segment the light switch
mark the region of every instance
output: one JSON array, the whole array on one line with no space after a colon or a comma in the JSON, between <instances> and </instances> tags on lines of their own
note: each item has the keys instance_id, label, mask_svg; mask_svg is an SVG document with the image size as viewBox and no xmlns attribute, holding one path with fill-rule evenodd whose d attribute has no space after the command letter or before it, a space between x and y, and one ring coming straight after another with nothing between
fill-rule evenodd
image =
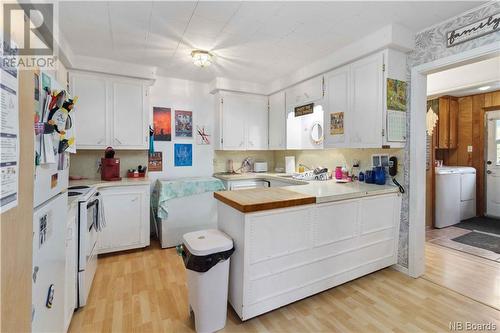
<instances>
[{"instance_id":1,"label":"light switch","mask_svg":"<svg viewBox=\"0 0 500 333\"><path fill-rule=\"evenodd\" d=\"M472 153L473 151L473 146L472 145L468 145L467 147L467 151L468 153Z\"/></svg>"}]
</instances>

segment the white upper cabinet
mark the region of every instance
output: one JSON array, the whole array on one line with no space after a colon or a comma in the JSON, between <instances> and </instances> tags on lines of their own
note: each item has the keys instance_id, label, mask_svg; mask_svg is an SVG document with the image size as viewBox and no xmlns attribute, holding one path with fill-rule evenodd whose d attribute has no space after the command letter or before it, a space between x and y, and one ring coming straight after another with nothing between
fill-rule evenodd
<instances>
[{"instance_id":1,"label":"white upper cabinet","mask_svg":"<svg viewBox=\"0 0 500 333\"><path fill-rule=\"evenodd\" d=\"M79 98L74 108L74 113L77 142L77 148L89 147L92 148L103 147L108 141L108 133L107 129L108 125L108 115L107 110L108 98L106 81L103 77L93 76L82 74L72 75L72 89L71 91L73 96L78 96Z\"/></svg>"},{"instance_id":2,"label":"white upper cabinet","mask_svg":"<svg viewBox=\"0 0 500 333\"><path fill-rule=\"evenodd\" d=\"M145 88L142 84L133 82L112 82L113 90L113 140L112 145L117 148L126 147L132 148L135 147L140 149L148 146L148 113L143 111L148 109L144 104L144 97L146 94Z\"/></svg>"},{"instance_id":3,"label":"white upper cabinet","mask_svg":"<svg viewBox=\"0 0 500 333\"><path fill-rule=\"evenodd\" d=\"M350 103L349 99L350 97L349 87L350 67L347 65L333 71L325 75L326 101L326 111L324 114L325 134L324 147L347 147L349 143L349 132L348 134L350 117L349 107Z\"/></svg>"},{"instance_id":4,"label":"white upper cabinet","mask_svg":"<svg viewBox=\"0 0 500 333\"><path fill-rule=\"evenodd\" d=\"M350 85L352 97L352 103L350 113L350 123L351 127L349 136L350 146L354 148L378 148L382 146L383 138L383 76L383 53L379 53L362 59L350 65L351 81Z\"/></svg>"},{"instance_id":5,"label":"white upper cabinet","mask_svg":"<svg viewBox=\"0 0 500 333\"><path fill-rule=\"evenodd\" d=\"M269 96L269 124L268 128L269 138L269 149L274 150L286 149L286 114L285 97L285 93L286 92L282 91Z\"/></svg>"},{"instance_id":6,"label":"white upper cabinet","mask_svg":"<svg viewBox=\"0 0 500 333\"><path fill-rule=\"evenodd\" d=\"M119 149L148 149L149 121L149 116L147 98L147 88L144 81L82 72L71 72L71 91L73 95L80 97L75 105L76 135L76 143L77 149L100 149L110 146Z\"/></svg>"},{"instance_id":7,"label":"white upper cabinet","mask_svg":"<svg viewBox=\"0 0 500 333\"><path fill-rule=\"evenodd\" d=\"M268 102L266 96L223 92L216 95L216 104L217 108L216 113L216 129L215 138L216 149L227 150L266 150L268 147Z\"/></svg>"},{"instance_id":8,"label":"white upper cabinet","mask_svg":"<svg viewBox=\"0 0 500 333\"><path fill-rule=\"evenodd\" d=\"M298 84L286 90L286 108L291 107L310 102L323 98L324 93L323 76L319 76Z\"/></svg>"}]
</instances>

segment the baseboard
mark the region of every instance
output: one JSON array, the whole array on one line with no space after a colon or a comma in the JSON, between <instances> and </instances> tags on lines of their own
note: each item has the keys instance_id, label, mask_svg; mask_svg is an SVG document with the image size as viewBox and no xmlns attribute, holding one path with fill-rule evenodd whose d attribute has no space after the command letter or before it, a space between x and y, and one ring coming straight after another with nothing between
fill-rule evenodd
<instances>
[{"instance_id":1,"label":"baseboard","mask_svg":"<svg viewBox=\"0 0 500 333\"><path fill-rule=\"evenodd\" d=\"M409 275L409 271L408 268L405 267L399 264L395 264L390 267L398 271L407 275Z\"/></svg>"}]
</instances>

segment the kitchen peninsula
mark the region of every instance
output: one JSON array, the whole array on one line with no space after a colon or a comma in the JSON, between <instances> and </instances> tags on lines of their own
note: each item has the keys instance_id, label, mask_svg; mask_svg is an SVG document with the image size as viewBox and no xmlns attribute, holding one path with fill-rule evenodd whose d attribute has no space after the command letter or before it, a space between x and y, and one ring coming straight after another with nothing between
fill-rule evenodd
<instances>
[{"instance_id":1,"label":"kitchen peninsula","mask_svg":"<svg viewBox=\"0 0 500 333\"><path fill-rule=\"evenodd\" d=\"M245 320L333 287L391 265L396 264L401 203L401 196L396 187L359 183L339 184L332 180L307 182L303 185L294 185L283 188L261 188L232 191L217 192L213 194L218 201L218 227L234 239L235 251L231 258L229 301L241 319Z\"/></svg>"}]
</instances>

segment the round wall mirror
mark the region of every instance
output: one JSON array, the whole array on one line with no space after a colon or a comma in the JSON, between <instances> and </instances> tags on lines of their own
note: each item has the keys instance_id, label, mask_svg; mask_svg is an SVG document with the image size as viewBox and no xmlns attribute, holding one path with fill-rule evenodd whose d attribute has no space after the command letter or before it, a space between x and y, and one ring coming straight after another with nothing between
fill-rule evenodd
<instances>
[{"instance_id":1,"label":"round wall mirror","mask_svg":"<svg viewBox=\"0 0 500 333\"><path fill-rule=\"evenodd\" d=\"M316 144L321 144L323 141L324 136L323 131L323 127L321 123L317 122L316 122L312 124L310 132L310 136L312 141Z\"/></svg>"}]
</instances>

